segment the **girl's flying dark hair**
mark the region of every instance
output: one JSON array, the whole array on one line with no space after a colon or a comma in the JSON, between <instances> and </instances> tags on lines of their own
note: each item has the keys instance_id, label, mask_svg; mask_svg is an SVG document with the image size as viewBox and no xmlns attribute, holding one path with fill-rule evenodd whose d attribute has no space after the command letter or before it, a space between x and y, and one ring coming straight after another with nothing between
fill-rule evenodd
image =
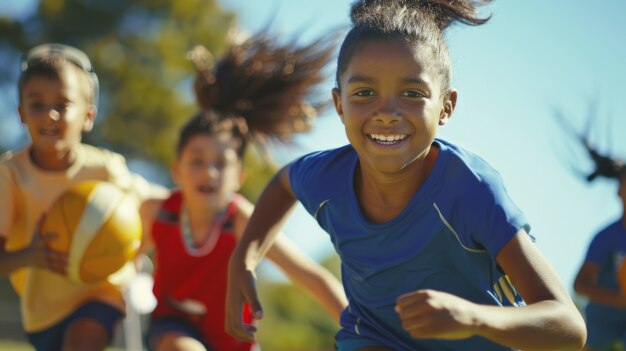
<instances>
[{"instance_id":1,"label":"girl's flying dark hair","mask_svg":"<svg viewBox=\"0 0 626 351\"><path fill-rule=\"evenodd\" d=\"M618 179L623 176L626 176L626 164L624 160L606 155L593 146L589 139L589 136L576 130L569 122L562 112L556 108L554 115L560 126L566 130L575 141L581 144L590 159L594 165L594 169L589 173L582 171L572 164L574 172L585 178L590 183L598 177L604 177L614 179ZM595 107L595 103L590 106L590 115L587 122L586 133L590 132L592 123L597 121L594 117Z\"/></svg>"},{"instance_id":2,"label":"girl's flying dark hair","mask_svg":"<svg viewBox=\"0 0 626 351\"><path fill-rule=\"evenodd\" d=\"M307 45L301 45L291 42L282 44L275 38L266 35L258 34L238 44L231 45L219 61L214 62L210 53L202 47L196 47L190 54L190 58L194 63L198 72L194 88L198 104L201 109L214 111L222 119L241 118L246 122L248 132L254 137L270 136L285 141L290 139L295 133L309 130L319 110L323 105L314 100L313 88L325 78L323 70L332 57L336 42L329 37L321 38Z\"/></svg>"},{"instance_id":3,"label":"girl's flying dark hair","mask_svg":"<svg viewBox=\"0 0 626 351\"><path fill-rule=\"evenodd\" d=\"M613 158L601 154L596 150L585 140L583 140L584 146L595 165L595 169L585 178L590 182L599 176L618 179L622 176L626 176L626 165L623 160Z\"/></svg>"},{"instance_id":4,"label":"girl's flying dark hair","mask_svg":"<svg viewBox=\"0 0 626 351\"><path fill-rule=\"evenodd\" d=\"M406 41L408 47L413 49L428 50L442 79L442 88L444 92L449 92L451 81L451 74L450 59L447 45L444 38L444 30L454 22L458 22L470 25L480 25L488 21L490 17L482 18L477 16L478 7L491 2L491 0L360 0L353 3L351 10L351 18L353 26L347 35L340 49L337 66L336 84L340 89L340 76L346 69L352 57L364 42L383 39L401 39Z\"/></svg>"}]
</instances>

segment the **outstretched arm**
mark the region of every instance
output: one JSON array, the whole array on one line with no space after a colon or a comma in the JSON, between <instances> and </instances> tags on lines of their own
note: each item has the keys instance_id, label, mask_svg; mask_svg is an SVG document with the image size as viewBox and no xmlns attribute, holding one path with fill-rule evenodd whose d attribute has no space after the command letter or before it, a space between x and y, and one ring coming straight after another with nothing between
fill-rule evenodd
<instances>
[{"instance_id":1,"label":"outstretched arm","mask_svg":"<svg viewBox=\"0 0 626 351\"><path fill-rule=\"evenodd\" d=\"M517 307L506 307L479 305L446 293L429 290L421 290L401 296L398 300L396 308L400 315L404 326L414 337L426 337L450 339L456 339L479 335L504 345L523 350L551 350L558 349L577 350L583 347L586 336L585 323L557 274L548 261L534 245L524 230L520 230L503 248L497 256L498 261L528 305Z\"/></svg>"},{"instance_id":2,"label":"outstretched arm","mask_svg":"<svg viewBox=\"0 0 626 351\"><path fill-rule=\"evenodd\" d=\"M272 245L291 209L296 204L296 199L291 190L288 174L288 165L277 173L268 184L262 194L240 240L238 245L231 257L229 266L225 329L227 333L242 340L254 342L256 327L249 325L244 325L241 317L245 301L249 303L256 319L260 319L262 315L262 309L257 294L255 283L255 271L259 263Z\"/></svg>"},{"instance_id":3,"label":"outstretched arm","mask_svg":"<svg viewBox=\"0 0 626 351\"><path fill-rule=\"evenodd\" d=\"M288 238L279 232L273 244L267 253L267 257L274 263L295 283L302 287L318 301L336 321L339 321L340 314L347 305L347 301L341 284L333 274L309 257L303 252ZM239 240L254 210L254 205L248 201L242 198L238 203L239 208L235 231L239 236Z\"/></svg>"},{"instance_id":4,"label":"outstretched arm","mask_svg":"<svg viewBox=\"0 0 626 351\"><path fill-rule=\"evenodd\" d=\"M588 261L583 263L574 281L574 287L575 291L593 301L603 304L622 308L626 307L626 295L604 287L598 284L597 282L600 270L600 265Z\"/></svg>"},{"instance_id":5,"label":"outstretched arm","mask_svg":"<svg viewBox=\"0 0 626 351\"><path fill-rule=\"evenodd\" d=\"M329 271L307 256L287 238L280 234L268 252L267 256L283 270L289 277L292 281L306 289L326 310L338 323L341 313L348 304L342 285Z\"/></svg>"}]
</instances>

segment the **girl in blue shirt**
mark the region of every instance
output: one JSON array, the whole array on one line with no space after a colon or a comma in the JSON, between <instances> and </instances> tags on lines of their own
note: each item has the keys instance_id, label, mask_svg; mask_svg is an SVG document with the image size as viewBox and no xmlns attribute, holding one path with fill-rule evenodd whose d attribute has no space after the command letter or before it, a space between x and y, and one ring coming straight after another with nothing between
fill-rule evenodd
<instances>
[{"instance_id":1,"label":"girl in blue shirt","mask_svg":"<svg viewBox=\"0 0 626 351\"><path fill-rule=\"evenodd\" d=\"M284 167L266 187L230 264L226 328L229 333L244 340L254 340L255 327L242 324L240 316L244 301L249 302L258 319L263 315L256 291L254 272L291 207L299 200L329 235L342 261L342 280L350 305L341 315L341 329L336 336L337 349L342 351L417 350L512 350L578 349L582 347L586 336L584 322L554 269L533 243L526 220L508 196L498 173L479 157L457 146L436 137L437 128L449 121L457 100L457 91L450 87L450 59L444 37L445 28L456 21L476 26L487 21L476 16L477 5L488 1L456 0L366 0L354 2L351 13L353 27L347 35L339 52L336 85L332 93L336 110L344 125L350 144L336 149L309 154Z\"/></svg>"},{"instance_id":2,"label":"girl in blue shirt","mask_svg":"<svg viewBox=\"0 0 626 351\"><path fill-rule=\"evenodd\" d=\"M626 345L626 292L618 284L618 272L623 265L626 254L626 213L624 209L621 216L594 235L588 248L587 253L574 281L574 287L575 291L588 299L584 312L587 326L588 339L585 349L590 351L611 350L616 341ZM614 159L600 154L585 141L585 146L596 165L596 169L587 177L587 181L592 181L599 176L619 180L618 195L622 203L622 207L626 210L626 165L623 160Z\"/></svg>"}]
</instances>

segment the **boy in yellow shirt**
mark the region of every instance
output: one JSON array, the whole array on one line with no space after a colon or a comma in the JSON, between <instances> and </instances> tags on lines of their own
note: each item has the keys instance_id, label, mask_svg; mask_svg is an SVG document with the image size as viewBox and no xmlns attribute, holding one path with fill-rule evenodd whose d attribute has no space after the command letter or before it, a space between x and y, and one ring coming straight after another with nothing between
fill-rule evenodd
<instances>
[{"instance_id":1,"label":"boy in yellow shirt","mask_svg":"<svg viewBox=\"0 0 626 351\"><path fill-rule=\"evenodd\" d=\"M140 200L163 195L162 187L152 185L140 176L129 171L123 155L81 143L82 132L89 132L94 124L98 94L98 79L87 56L76 48L59 44L44 44L31 49L24 59L19 84L19 115L31 138L31 143L23 149L0 156L0 268L0 275L9 275L13 286L20 297L23 326L29 340L37 350L103 350L110 342L113 328L123 317L125 308L121 288L108 281L86 284L71 281L65 277L67 255L47 249L46 242L55 238L53 234L38 232L39 223L55 199L71 186L84 180L100 180L110 182L136 194Z\"/></svg>"}]
</instances>

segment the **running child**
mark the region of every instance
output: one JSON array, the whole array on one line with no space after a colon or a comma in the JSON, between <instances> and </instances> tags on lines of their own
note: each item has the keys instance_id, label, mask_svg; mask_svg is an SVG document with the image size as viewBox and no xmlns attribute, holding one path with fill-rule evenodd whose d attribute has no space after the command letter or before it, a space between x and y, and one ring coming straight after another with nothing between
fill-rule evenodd
<instances>
[{"instance_id":1,"label":"running child","mask_svg":"<svg viewBox=\"0 0 626 351\"><path fill-rule=\"evenodd\" d=\"M335 87L332 92L336 110L345 128L350 145L305 155L281 169L265 189L230 263L226 328L231 335L247 341L255 340L254 328L240 318L245 301L249 303L255 316L262 316L262 311L255 287L255 268L274 240L277 224L283 221L298 200L327 232L342 262L342 278L349 305L341 317L341 329L336 336L337 350L527 350L580 349L586 338L584 321L556 272L535 245L529 233L530 225L508 195L499 174L482 159L466 149L436 137L438 127L450 121L459 93L451 87L451 62L444 36L445 29L455 22L479 26L488 20L476 15L478 5L489 1L454 0L366 0L354 2L351 12L353 26L345 38L339 53Z\"/></svg>"},{"instance_id":2,"label":"running child","mask_svg":"<svg viewBox=\"0 0 626 351\"><path fill-rule=\"evenodd\" d=\"M586 178L589 182L600 176L618 181L618 193L622 206L622 215L614 221L595 234L589 245L586 255L574 281L574 287L575 291L588 299L584 311L586 321L588 337L585 350L596 351L611 350L616 342L626 346L626 291L621 290L617 280L619 269L624 263L626 255L626 165L623 160L615 159L601 154L586 143L590 157L596 165L596 169Z\"/></svg>"},{"instance_id":3,"label":"running child","mask_svg":"<svg viewBox=\"0 0 626 351\"><path fill-rule=\"evenodd\" d=\"M91 131L94 125L98 94L98 79L87 56L80 49L60 44L44 44L33 48L24 56L19 83L19 115L31 138L30 144L23 149L3 154L0 159L0 275L9 275L13 286L21 299L21 312L23 327L31 344L39 351L76 350L103 350L110 342L116 324L123 318L125 309L121 288L107 281L91 284L74 283L65 277L67 262L66 255L48 249L46 243L55 237L49 233L39 233L38 224L55 199L73 185L86 180L108 181L136 194L140 199L163 196L166 191L160 187L151 185L138 175L129 171L123 156L107 150L81 143L82 134Z\"/></svg>"},{"instance_id":4,"label":"running child","mask_svg":"<svg viewBox=\"0 0 626 351\"><path fill-rule=\"evenodd\" d=\"M298 131L298 121L306 117L300 109L311 89L319 80L320 70L329 60L331 47L317 43L302 47L281 46L262 36L255 36L241 44L233 45L227 54L214 65L205 63L209 53L196 47L193 57L199 70L196 92L202 110L188 121L181 131L175 160L171 169L176 188L166 200L145 201L142 211L146 231L144 248L155 248L154 294L158 303L151 316L147 339L150 350L251 351L259 346L252 341L240 341L225 333L224 326L228 262L253 210L251 202L239 193L242 183L247 175L243 160L251 137L286 137ZM333 275L300 251L284 237L279 237L267 255L293 281L307 290L337 321L347 302L340 283ZM240 316L252 324L250 311L245 309Z\"/></svg>"}]
</instances>

